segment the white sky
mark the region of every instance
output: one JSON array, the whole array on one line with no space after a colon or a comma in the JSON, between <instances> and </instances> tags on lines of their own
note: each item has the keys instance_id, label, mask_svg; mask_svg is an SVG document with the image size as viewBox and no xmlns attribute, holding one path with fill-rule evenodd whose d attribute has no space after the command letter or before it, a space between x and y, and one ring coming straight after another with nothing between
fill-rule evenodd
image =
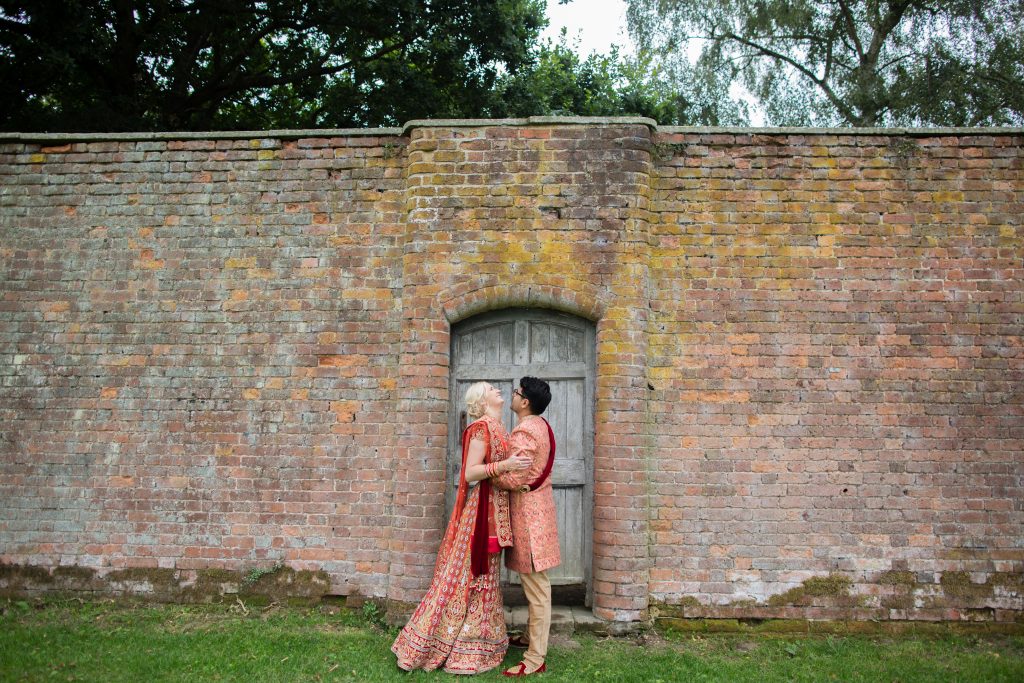
<instances>
[{"instance_id":1,"label":"white sky","mask_svg":"<svg viewBox=\"0 0 1024 683\"><path fill-rule=\"evenodd\" d=\"M585 57L594 52L607 53L612 45L619 45L621 54L632 54L633 46L626 28L626 4L621 0L577 0L561 6L557 0L547 0L547 13L550 23L542 35L542 39L549 38L556 43L562 28L567 28L570 46L579 38L578 54Z\"/></svg>"},{"instance_id":2,"label":"white sky","mask_svg":"<svg viewBox=\"0 0 1024 683\"><path fill-rule=\"evenodd\" d=\"M619 46L621 55L631 55L636 51L626 29L626 6L624 0L575 0L562 6L557 0L547 0L547 14L550 24L541 35L542 41L549 38L556 43L562 28L566 27L570 45L575 46L578 39L577 54L584 58L594 52L607 54L613 44ZM750 126L764 126L764 115L759 106L753 105L751 109ZM730 95L735 98L751 99L743 86L735 82L730 89ZM696 57L699 46L693 44L691 60Z\"/></svg>"}]
</instances>

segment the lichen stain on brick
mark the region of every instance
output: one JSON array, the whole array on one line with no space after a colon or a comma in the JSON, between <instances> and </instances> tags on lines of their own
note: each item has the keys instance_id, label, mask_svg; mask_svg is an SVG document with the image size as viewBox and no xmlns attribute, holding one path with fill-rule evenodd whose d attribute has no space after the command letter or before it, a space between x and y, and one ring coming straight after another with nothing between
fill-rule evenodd
<instances>
[{"instance_id":1,"label":"lichen stain on brick","mask_svg":"<svg viewBox=\"0 0 1024 683\"><path fill-rule=\"evenodd\" d=\"M797 587L770 597L763 606L752 600L735 600L725 604L705 605L694 596L686 596L677 602L651 601L651 619L726 619L733 615L757 614L757 618L777 619L787 614L787 610L794 607L823 607L853 610L875 619L891 617L892 612L914 611L934 619L936 615L949 614L946 609L954 608L970 621L992 619L992 608L984 605L994 600L1012 604L1024 594L1024 575L1010 572L993 572L981 583L973 582L968 572L945 572L936 583L923 582L912 571L892 570L881 573L874 581L880 590L872 591L870 583L854 583L848 576L837 574L810 578ZM832 611L832 618L841 613Z\"/></svg>"},{"instance_id":2,"label":"lichen stain on brick","mask_svg":"<svg viewBox=\"0 0 1024 683\"><path fill-rule=\"evenodd\" d=\"M881 573L877 581L880 585L903 586L912 587L918 584L917 578L913 572L902 570L892 570Z\"/></svg>"},{"instance_id":3,"label":"lichen stain on brick","mask_svg":"<svg viewBox=\"0 0 1024 683\"><path fill-rule=\"evenodd\" d=\"M876 580L880 587L887 587L887 591L880 594L879 605L883 608L893 610L906 610L915 608L918 604L918 599L914 593L919 586L918 579L914 573L906 570L891 570L882 573Z\"/></svg>"},{"instance_id":4,"label":"lichen stain on brick","mask_svg":"<svg viewBox=\"0 0 1024 683\"><path fill-rule=\"evenodd\" d=\"M964 571L942 572L940 580L940 585L945 595L950 598L963 598L971 601L991 597L999 589L1006 593L1021 596L1024 592L1024 574L1014 573L993 573L988 575L983 583L973 581L971 575Z\"/></svg>"},{"instance_id":5,"label":"lichen stain on brick","mask_svg":"<svg viewBox=\"0 0 1024 683\"><path fill-rule=\"evenodd\" d=\"M0 563L0 584L5 592L16 590L19 586L27 584L53 584L51 573L47 568L37 566Z\"/></svg>"},{"instance_id":6,"label":"lichen stain on brick","mask_svg":"<svg viewBox=\"0 0 1024 683\"><path fill-rule=\"evenodd\" d=\"M857 604L856 600L849 600L850 596L851 579L845 575L831 574L825 577L813 577L806 580L799 586L791 589L781 594L777 594L769 597L768 602L770 606L814 604L818 602L834 602L848 604ZM825 600L816 600L821 597Z\"/></svg>"},{"instance_id":7,"label":"lichen stain on brick","mask_svg":"<svg viewBox=\"0 0 1024 683\"><path fill-rule=\"evenodd\" d=\"M0 564L0 596L9 598L30 596L41 592L54 593L109 595L138 598L160 602L212 602L237 595L248 603L263 604L274 602L293 604L313 604L324 598L330 592L330 578L325 571L297 570L284 566L262 574L254 581L247 581L244 572L222 569L179 570L167 568L128 568L113 570L103 574L92 568L76 566L62 566L49 570L40 566Z\"/></svg>"}]
</instances>

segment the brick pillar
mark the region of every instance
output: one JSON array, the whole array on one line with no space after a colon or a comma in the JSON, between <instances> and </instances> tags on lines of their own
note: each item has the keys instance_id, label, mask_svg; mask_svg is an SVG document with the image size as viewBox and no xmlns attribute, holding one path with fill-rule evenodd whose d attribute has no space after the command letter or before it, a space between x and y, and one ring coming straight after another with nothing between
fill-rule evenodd
<instances>
[{"instance_id":1,"label":"brick pillar","mask_svg":"<svg viewBox=\"0 0 1024 683\"><path fill-rule=\"evenodd\" d=\"M390 598L409 603L419 598L428 585L442 531L450 334L443 302L472 300L483 291L488 299L472 306L475 312L510 306L543 306L575 312L601 310L598 324L593 577L595 610L598 616L623 623L644 618L648 591L647 410L648 211L651 163L651 128L636 119L609 120L603 125L533 119L501 126L419 124L412 127L408 149L406 238L403 254L403 295L396 464Z\"/></svg>"},{"instance_id":2,"label":"brick pillar","mask_svg":"<svg viewBox=\"0 0 1024 683\"><path fill-rule=\"evenodd\" d=\"M393 509L394 519L390 545L391 565L388 598L401 603L412 603L419 600L429 585L443 531L444 511L444 488L449 352L449 327L436 300L445 280L432 277L438 255L433 247L451 251L453 245L438 230L430 197L434 192L429 174L424 173L424 156L433 150L432 129L415 130L409 143L406 170L406 231L402 254L403 287L400 343Z\"/></svg>"},{"instance_id":3,"label":"brick pillar","mask_svg":"<svg viewBox=\"0 0 1024 683\"><path fill-rule=\"evenodd\" d=\"M637 125L588 129L585 159L588 197L582 197L581 218L596 226L595 241L615 240L614 254L604 258L612 267L607 275L594 274L604 280L609 305L597 327L593 545L594 615L615 622L632 622L646 618L650 563L648 532L650 510L648 494L649 433L647 376L649 288L649 209L651 164L649 127Z\"/></svg>"}]
</instances>

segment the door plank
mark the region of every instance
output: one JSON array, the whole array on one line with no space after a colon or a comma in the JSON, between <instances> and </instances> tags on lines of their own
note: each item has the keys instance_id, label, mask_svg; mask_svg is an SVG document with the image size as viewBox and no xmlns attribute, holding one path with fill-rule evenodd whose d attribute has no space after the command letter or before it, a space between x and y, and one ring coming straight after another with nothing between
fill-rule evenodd
<instances>
[{"instance_id":1,"label":"door plank","mask_svg":"<svg viewBox=\"0 0 1024 683\"><path fill-rule=\"evenodd\" d=\"M529 365L473 363L469 363L453 367L451 371L457 379L488 377L515 378L517 382L521 377L529 374L544 379L549 382L559 379L582 379L586 372L586 366L581 363L537 363Z\"/></svg>"},{"instance_id":2,"label":"door plank","mask_svg":"<svg viewBox=\"0 0 1024 683\"><path fill-rule=\"evenodd\" d=\"M549 361L549 331L547 326L542 324L531 323L531 336L530 359L530 363L545 363Z\"/></svg>"}]
</instances>

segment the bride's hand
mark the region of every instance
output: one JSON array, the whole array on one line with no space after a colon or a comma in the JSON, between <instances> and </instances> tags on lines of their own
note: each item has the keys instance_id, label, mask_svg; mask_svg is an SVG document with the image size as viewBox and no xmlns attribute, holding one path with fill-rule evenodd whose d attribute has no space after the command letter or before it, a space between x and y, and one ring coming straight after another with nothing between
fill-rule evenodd
<instances>
[{"instance_id":1,"label":"bride's hand","mask_svg":"<svg viewBox=\"0 0 1024 683\"><path fill-rule=\"evenodd\" d=\"M532 464L532 458L525 456L513 456L509 458L509 471L519 471L528 469Z\"/></svg>"}]
</instances>

